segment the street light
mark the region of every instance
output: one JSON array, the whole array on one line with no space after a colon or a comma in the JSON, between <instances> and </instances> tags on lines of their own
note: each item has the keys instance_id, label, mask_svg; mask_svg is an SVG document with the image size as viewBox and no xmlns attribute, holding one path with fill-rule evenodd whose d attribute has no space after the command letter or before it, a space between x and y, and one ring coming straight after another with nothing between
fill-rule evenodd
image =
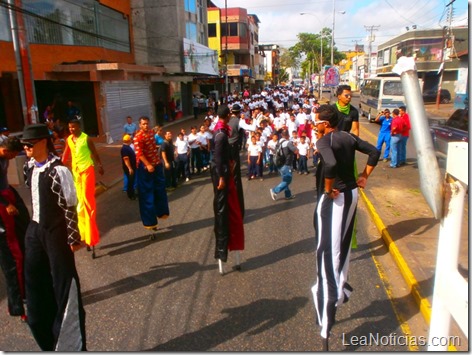
<instances>
[{"instance_id":1,"label":"street light","mask_svg":"<svg viewBox=\"0 0 472 355\"><path fill-rule=\"evenodd\" d=\"M331 67L335 66L334 65L334 42L335 24L335 12L336 14L335 5L335 0L333 0L333 20L332 24L331 43ZM343 14L347 13L344 11L338 11L338 13Z\"/></svg>"}]
</instances>

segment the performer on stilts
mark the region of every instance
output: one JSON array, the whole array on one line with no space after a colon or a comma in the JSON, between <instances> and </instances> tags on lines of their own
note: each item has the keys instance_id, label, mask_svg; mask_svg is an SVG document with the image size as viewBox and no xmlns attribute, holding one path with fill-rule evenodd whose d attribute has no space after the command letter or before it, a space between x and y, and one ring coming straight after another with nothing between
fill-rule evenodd
<instances>
[{"instance_id":1,"label":"performer on stilts","mask_svg":"<svg viewBox=\"0 0 472 355\"><path fill-rule=\"evenodd\" d=\"M25 183L31 190L32 217L26 232L25 243L25 278L28 324L37 343L42 351L58 351L65 352L86 350L85 314L81 296L80 283L75 263L74 252L84 246L79 233L76 204L78 200L72 175L68 168L62 165L60 158L54 154L55 150L47 126L43 124L35 124L24 127L22 141L27 157L31 159L25 163Z\"/></svg>"},{"instance_id":2,"label":"performer on stilts","mask_svg":"<svg viewBox=\"0 0 472 355\"><path fill-rule=\"evenodd\" d=\"M334 107L327 105L322 105L318 110L318 115L315 119L314 123L321 137L316 143L320 161L317 171L317 182L318 200L315 209L315 228L317 244L316 256L317 268L317 280L312 289L316 311L317 322L321 327L321 335L324 352L328 350L328 342L330 331L334 324L337 307L348 301L350 295L353 290L348 283L348 275L351 244L359 194L357 189L366 187L367 179L377 164L380 153L375 147L354 134L339 130L339 118ZM368 158L365 168L358 178L354 174L355 155L356 151L366 154Z\"/></svg>"},{"instance_id":3,"label":"performer on stilts","mask_svg":"<svg viewBox=\"0 0 472 355\"><path fill-rule=\"evenodd\" d=\"M149 118L144 116L139 119L139 129L134 138L134 145L136 153L139 205L140 214L144 227L149 230L156 232L158 227L158 218L165 219L169 216L169 209L168 200L165 183L165 178L163 165L159 156L158 150L155 142L154 133L149 127ZM156 234L151 234L151 240L155 239Z\"/></svg>"},{"instance_id":4,"label":"performer on stilts","mask_svg":"<svg viewBox=\"0 0 472 355\"><path fill-rule=\"evenodd\" d=\"M213 158L211 162L211 175L214 193L214 199L213 203L215 219L214 229L216 241L215 246L215 259L217 259L219 264L219 272L224 275L223 263L227 262L228 251L236 251L235 255L236 259L235 264L235 269L240 270L240 256L239 251L244 249L244 230L242 210L235 181L235 162L231 157L230 145L228 139L231 133L231 129L228 125L230 111L226 104L218 107L218 115L219 119L214 129L214 136L215 146Z\"/></svg>"},{"instance_id":5,"label":"performer on stilts","mask_svg":"<svg viewBox=\"0 0 472 355\"><path fill-rule=\"evenodd\" d=\"M95 258L95 252L94 247L100 242L100 237L96 221L95 176L94 164L98 165L98 171L102 176L104 171L98 154L94 144L90 137L81 130L80 121L76 118L69 121L68 126L70 132L61 162L66 163L71 155L71 169L74 179L78 199L77 210L80 234L82 239L87 246L87 250L92 252L92 258Z\"/></svg>"}]
</instances>

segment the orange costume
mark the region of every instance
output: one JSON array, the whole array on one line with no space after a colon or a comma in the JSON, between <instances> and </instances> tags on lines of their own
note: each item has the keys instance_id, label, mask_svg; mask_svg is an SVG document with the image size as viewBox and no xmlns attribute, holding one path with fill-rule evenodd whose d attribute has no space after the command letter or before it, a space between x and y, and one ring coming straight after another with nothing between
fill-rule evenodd
<instances>
[{"instance_id":1,"label":"orange costume","mask_svg":"<svg viewBox=\"0 0 472 355\"><path fill-rule=\"evenodd\" d=\"M67 139L67 143L70 150L72 159L71 162L74 179L74 183L77 191L77 197L78 199L77 210L79 231L81 236L81 240L85 242L88 246L94 246L99 243L100 237L96 222L95 178L94 163L92 158L92 154L87 142L88 136L83 131L74 143L72 133Z\"/></svg>"}]
</instances>

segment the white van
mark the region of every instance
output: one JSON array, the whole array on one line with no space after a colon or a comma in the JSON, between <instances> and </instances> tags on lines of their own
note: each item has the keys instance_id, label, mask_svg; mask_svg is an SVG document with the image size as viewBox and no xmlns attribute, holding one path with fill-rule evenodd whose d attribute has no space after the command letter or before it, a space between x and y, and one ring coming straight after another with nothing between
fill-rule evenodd
<instances>
[{"instance_id":1,"label":"white van","mask_svg":"<svg viewBox=\"0 0 472 355\"><path fill-rule=\"evenodd\" d=\"M401 80L400 76L390 76L380 77L365 79L361 86L360 96L359 111L362 115L368 118L370 122L373 122L379 112L387 108L391 111L400 106L406 106ZM420 87L422 87L422 80L420 79Z\"/></svg>"}]
</instances>

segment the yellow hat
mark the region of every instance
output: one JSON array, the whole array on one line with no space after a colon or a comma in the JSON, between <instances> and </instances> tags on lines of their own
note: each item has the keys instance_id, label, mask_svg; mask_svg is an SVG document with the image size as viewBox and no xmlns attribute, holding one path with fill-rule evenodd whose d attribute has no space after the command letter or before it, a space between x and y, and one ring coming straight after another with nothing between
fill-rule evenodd
<instances>
[{"instance_id":1,"label":"yellow hat","mask_svg":"<svg viewBox=\"0 0 472 355\"><path fill-rule=\"evenodd\" d=\"M123 141L126 142L131 141L131 136L129 134L125 134L123 137Z\"/></svg>"}]
</instances>

